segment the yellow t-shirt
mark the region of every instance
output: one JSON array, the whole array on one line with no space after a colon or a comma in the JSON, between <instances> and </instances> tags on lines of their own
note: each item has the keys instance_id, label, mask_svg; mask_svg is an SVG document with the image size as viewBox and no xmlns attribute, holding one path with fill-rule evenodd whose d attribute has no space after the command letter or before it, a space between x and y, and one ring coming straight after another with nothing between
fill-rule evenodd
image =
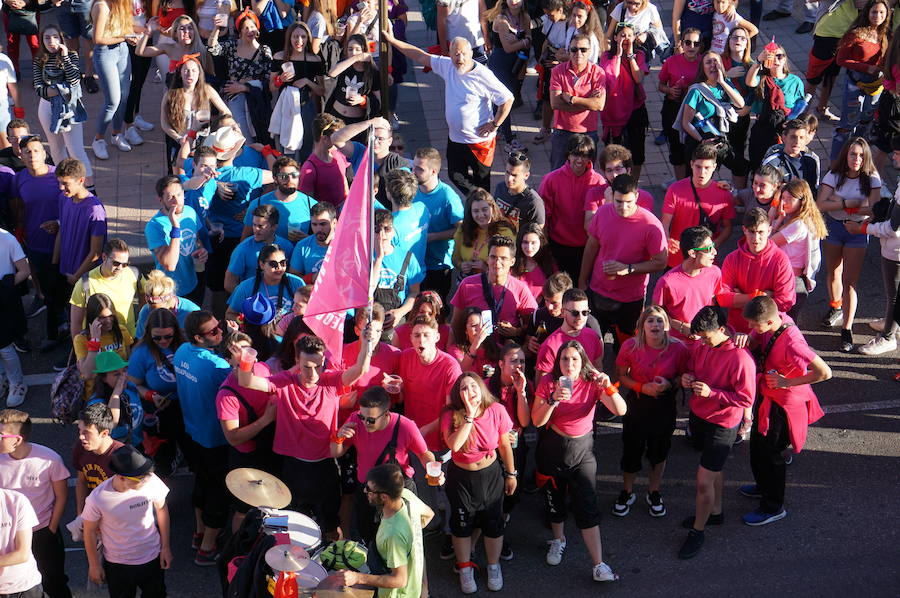
<instances>
[{"instance_id":1,"label":"yellow t-shirt","mask_svg":"<svg viewBox=\"0 0 900 598\"><path fill-rule=\"evenodd\" d=\"M133 303L137 290L137 278L136 269L132 267L125 268L114 278L104 278L101 274L99 266L90 271L88 281L88 289L89 295L100 293L106 294L113 302L118 319L127 329L132 338L135 333L135 316ZM83 284L80 279L74 286L70 300L70 304L85 308L86 302L84 297ZM86 322L82 322L82 326L86 327Z\"/></svg>"},{"instance_id":2,"label":"yellow t-shirt","mask_svg":"<svg viewBox=\"0 0 900 598\"><path fill-rule=\"evenodd\" d=\"M452 263L456 268L464 261L471 261L479 259L486 263L488 258L489 249L488 245L489 239L487 231L479 228L477 238L472 246L467 246L463 243L463 239L460 222L454 234L454 251L452 257ZM516 237L515 231L509 226L504 225L499 227L497 234L507 237L515 241Z\"/></svg>"}]
</instances>

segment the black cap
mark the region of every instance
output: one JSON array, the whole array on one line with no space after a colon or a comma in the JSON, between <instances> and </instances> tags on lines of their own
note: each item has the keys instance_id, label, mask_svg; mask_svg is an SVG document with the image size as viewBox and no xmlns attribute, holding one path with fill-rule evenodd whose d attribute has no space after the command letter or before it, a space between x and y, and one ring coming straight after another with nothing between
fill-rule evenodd
<instances>
[{"instance_id":1,"label":"black cap","mask_svg":"<svg viewBox=\"0 0 900 598\"><path fill-rule=\"evenodd\" d=\"M124 445L113 452L110 459L109 465L111 470L118 475L135 477L144 475L152 471L154 464L152 460L145 456L132 446L128 445Z\"/></svg>"}]
</instances>

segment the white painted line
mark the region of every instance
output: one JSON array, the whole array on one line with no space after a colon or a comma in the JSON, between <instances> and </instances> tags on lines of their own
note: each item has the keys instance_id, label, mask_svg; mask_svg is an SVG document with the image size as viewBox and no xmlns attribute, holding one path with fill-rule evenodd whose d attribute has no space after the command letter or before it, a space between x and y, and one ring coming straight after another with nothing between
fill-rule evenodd
<instances>
[{"instance_id":1,"label":"white painted line","mask_svg":"<svg viewBox=\"0 0 900 598\"><path fill-rule=\"evenodd\" d=\"M843 413L860 411L886 409L896 408L900 408L900 400L886 400L873 402L844 404L838 405L822 406L826 414L833 413Z\"/></svg>"},{"instance_id":2,"label":"white painted line","mask_svg":"<svg viewBox=\"0 0 900 598\"><path fill-rule=\"evenodd\" d=\"M25 375L25 384L30 387L35 386L51 385L59 374L51 371L51 373L37 374Z\"/></svg>"}]
</instances>

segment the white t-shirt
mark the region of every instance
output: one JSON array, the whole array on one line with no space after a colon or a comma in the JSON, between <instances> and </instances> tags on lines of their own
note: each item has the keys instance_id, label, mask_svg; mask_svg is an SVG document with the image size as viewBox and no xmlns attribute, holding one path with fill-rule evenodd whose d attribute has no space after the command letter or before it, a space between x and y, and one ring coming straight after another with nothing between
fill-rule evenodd
<instances>
[{"instance_id":1,"label":"white t-shirt","mask_svg":"<svg viewBox=\"0 0 900 598\"><path fill-rule=\"evenodd\" d=\"M324 16L319 11L311 11L307 20L307 24L310 29L313 38L317 39L324 40L328 37L326 23Z\"/></svg>"},{"instance_id":2,"label":"white t-shirt","mask_svg":"<svg viewBox=\"0 0 900 598\"><path fill-rule=\"evenodd\" d=\"M598 40L594 34L590 34L589 36L591 48L588 59L593 63L598 63L600 51L601 51L600 45ZM572 39L579 30L573 26L567 26L565 37L565 42L562 47L568 49Z\"/></svg>"},{"instance_id":3,"label":"white t-shirt","mask_svg":"<svg viewBox=\"0 0 900 598\"><path fill-rule=\"evenodd\" d=\"M624 1L613 8L611 14L617 21L630 23L634 25L636 34L647 33L651 34L655 39L658 44L669 41L665 31L661 28L654 28L652 23L661 23L659 12L656 5L650 3L636 14L629 13Z\"/></svg>"},{"instance_id":4,"label":"white t-shirt","mask_svg":"<svg viewBox=\"0 0 900 598\"><path fill-rule=\"evenodd\" d=\"M712 22L712 31L711 50L720 54L724 52L729 34L737 25L739 21L739 16L735 13L734 18L730 20L722 13L714 12Z\"/></svg>"},{"instance_id":5,"label":"white t-shirt","mask_svg":"<svg viewBox=\"0 0 900 598\"><path fill-rule=\"evenodd\" d=\"M482 137L477 134L476 129L494 117L493 106L502 104L512 99L513 95L488 68L476 62L471 70L463 74L459 73L449 57L431 56L431 69L445 80L445 116L448 126L448 133L451 140L457 143L479 143L488 141L496 135L496 131L491 132L488 136Z\"/></svg>"},{"instance_id":6,"label":"white t-shirt","mask_svg":"<svg viewBox=\"0 0 900 598\"><path fill-rule=\"evenodd\" d=\"M0 278L16 272L15 262L16 262L26 257L20 244L13 234L0 227Z\"/></svg>"},{"instance_id":7,"label":"white t-shirt","mask_svg":"<svg viewBox=\"0 0 900 598\"><path fill-rule=\"evenodd\" d=\"M19 531L35 528L38 524L38 520L33 508L26 497L20 492L0 488L0 553L5 554L16 550L16 535ZM15 594L29 590L41 583L42 579L35 560L33 556L29 555L28 560L19 564L0 568L0 595Z\"/></svg>"},{"instance_id":8,"label":"white t-shirt","mask_svg":"<svg viewBox=\"0 0 900 598\"><path fill-rule=\"evenodd\" d=\"M787 243L781 246L782 251L787 255L793 268L805 269L808 263L811 238L810 231L804 222L800 219L796 219L778 231L785 239Z\"/></svg>"},{"instance_id":9,"label":"white t-shirt","mask_svg":"<svg viewBox=\"0 0 900 598\"><path fill-rule=\"evenodd\" d=\"M93 522L99 521L99 529L102 541L104 558L109 562L130 565L138 565L148 563L159 555L161 548L160 536L154 519L155 509L164 506L169 489L155 474L151 474L148 479L139 489L120 492L113 487L114 476L108 479L95 488L87 497L82 515L82 520Z\"/></svg>"},{"instance_id":10,"label":"white t-shirt","mask_svg":"<svg viewBox=\"0 0 900 598\"><path fill-rule=\"evenodd\" d=\"M369 52L373 58L378 59L380 52L380 28L378 25L378 16L376 12L373 18L363 23L359 31L367 39ZM356 12L347 19L347 32L355 27L360 17L360 13Z\"/></svg>"},{"instance_id":11,"label":"white t-shirt","mask_svg":"<svg viewBox=\"0 0 900 598\"><path fill-rule=\"evenodd\" d=\"M448 42L457 37L462 37L469 41L473 48L484 45L485 41L481 27L479 11L479 0L438 0L440 5L447 7L446 29Z\"/></svg>"},{"instance_id":12,"label":"white t-shirt","mask_svg":"<svg viewBox=\"0 0 900 598\"><path fill-rule=\"evenodd\" d=\"M16 83L17 79L14 66L11 60L6 54L0 53L0 106L9 106L9 98L7 84L12 83Z\"/></svg>"},{"instance_id":13,"label":"white t-shirt","mask_svg":"<svg viewBox=\"0 0 900 598\"><path fill-rule=\"evenodd\" d=\"M52 483L65 480L69 477L69 473L60 456L50 448L36 444L31 444L31 452L26 458L16 460L8 454L0 455L0 487L18 491L28 498L38 518L38 524L34 529L41 529L49 525L55 501Z\"/></svg>"},{"instance_id":14,"label":"white t-shirt","mask_svg":"<svg viewBox=\"0 0 900 598\"><path fill-rule=\"evenodd\" d=\"M567 24L565 20L557 21L552 21L547 15L541 16L542 24L542 31L550 45L555 48L559 49L564 47L567 41Z\"/></svg>"},{"instance_id":15,"label":"white t-shirt","mask_svg":"<svg viewBox=\"0 0 900 598\"><path fill-rule=\"evenodd\" d=\"M837 185L839 178L836 173L829 171L822 180L821 184L833 187L835 195L846 200L857 199L863 200L862 207L868 207L868 197L860 190L860 177L853 179L845 178L843 183L839 188ZM843 210L834 210L826 213L831 217L837 220L849 220L861 222L867 217L859 214L848 214ZM878 173L874 173L870 176L871 182L871 189L880 189L881 185L881 181Z\"/></svg>"}]
</instances>

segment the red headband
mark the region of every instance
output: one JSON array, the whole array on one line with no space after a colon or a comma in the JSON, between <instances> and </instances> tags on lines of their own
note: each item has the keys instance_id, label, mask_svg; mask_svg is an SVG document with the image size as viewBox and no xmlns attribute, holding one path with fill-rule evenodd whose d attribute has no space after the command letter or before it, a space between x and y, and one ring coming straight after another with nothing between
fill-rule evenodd
<instances>
[{"instance_id":1,"label":"red headband","mask_svg":"<svg viewBox=\"0 0 900 598\"><path fill-rule=\"evenodd\" d=\"M179 60L175 64L175 68L176 70L181 67L189 61L193 61L199 63L199 59L200 55L198 52L193 54L186 54Z\"/></svg>"},{"instance_id":2,"label":"red headband","mask_svg":"<svg viewBox=\"0 0 900 598\"><path fill-rule=\"evenodd\" d=\"M581 4L586 11L589 12L592 10L593 6L591 2L578 0L572 4L574 9L576 4Z\"/></svg>"},{"instance_id":3,"label":"red headband","mask_svg":"<svg viewBox=\"0 0 900 598\"><path fill-rule=\"evenodd\" d=\"M236 31L240 32L242 22L246 18L251 18L259 30L260 26L260 22L258 16L249 8L245 8L235 19L235 23Z\"/></svg>"}]
</instances>

